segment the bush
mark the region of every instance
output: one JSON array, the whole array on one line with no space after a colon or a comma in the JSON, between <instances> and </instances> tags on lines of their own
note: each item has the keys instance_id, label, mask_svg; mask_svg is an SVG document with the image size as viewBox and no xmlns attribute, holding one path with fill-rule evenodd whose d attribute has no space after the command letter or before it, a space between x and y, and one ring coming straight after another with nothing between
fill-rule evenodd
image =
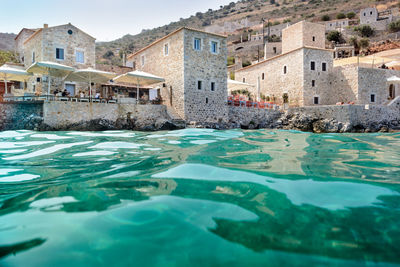
<instances>
[{"instance_id":1,"label":"bush","mask_svg":"<svg viewBox=\"0 0 400 267\"><path fill-rule=\"evenodd\" d=\"M8 62L12 62L16 63L17 61L17 59L13 53L9 51L0 51L0 66L1 66L6 63Z\"/></svg>"},{"instance_id":2,"label":"bush","mask_svg":"<svg viewBox=\"0 0 400 267\"><path fill-rule=\"evenodd\" d=\"M348 12L350 13L346 13L348 14L346 15L348 19L353 19L354 17L355 19L356 13L352 12Z\"/></svg>"},{"instance_id":3,"label":"bush","mask_svg":"<svg viewBox=\"0 0 400 267\"><path fill-rule=\"evenodd\" d=\"M360 48L361 48L365 49L369 47L369 40L365 38L364 38L360 40L359 43Z\"/></svg>"},{"instance_id":4,"label":"bush","mask_svg":"<svg viewBox=\"0 0 400 267\"><path fill-rule=\"evenodd\" d=\"M329 21L330 20L330 16L328 15L323 15L321 18L322 21Z\"/></svg>"},{"instance_id":5,"label":"bush","mask_svg":"<svg viewBox=\"0 0 400 267\"><path fill-rule=\"evenodd\" d=\"M252 65L250 61L245 61L242 63L242 67L246 67Z\"/></svg>"},{"instance_id":6,"label":"bush","mask_svg":"<svg viewBox=\"0 0 400 267\"><path fill-rule=\"evenodd\" d=\"M393 32L397 32L400 31L400 20L396 20L398 21L391 22L388 27L389 27L389 31Z\"/></svg>"},{"instance_id":7,"label":"bush","mask_svg":"<svg viewBox=\"0 0 400 267\"><path fill-rule=\"evenodd\" d=\"M354 28L354 31L359 32L362 37L369 37L373 35L374 33L374 29L372 28L368 25L361 25L363 26L358 26Z\"/></svg>"},{"instance_id":8,"label":"bush","mask_svg":"<svg viewBox=\"0 0 400 267\"><path fill-rule=\"evenodd\" d=\"M330 31L327 35L327 40L331 42L340 43L342 43L343 39L342 34L338 31Z\"/></svg>"},{"instance_id":9,"label":"bush","mask_svg":"<svg viewBox=\"0 0 400 267\"><path fill-rule=\"evenodd\" d=\"M346 15L344 13L340 13L336 15L337 20L338 19L342 19L346 18Z\"/></svg>"},{"instance_id":10,"label":"bush","mask_svg":"<svg viewBox=\"0 0 400 267\"><path fill-rule=\"evenodd\" d=\"M110 50L108 50L103 56L103 58L108 59L112 59L110 58L114 57L114 53Z\"/></svg>"}]
</instances>

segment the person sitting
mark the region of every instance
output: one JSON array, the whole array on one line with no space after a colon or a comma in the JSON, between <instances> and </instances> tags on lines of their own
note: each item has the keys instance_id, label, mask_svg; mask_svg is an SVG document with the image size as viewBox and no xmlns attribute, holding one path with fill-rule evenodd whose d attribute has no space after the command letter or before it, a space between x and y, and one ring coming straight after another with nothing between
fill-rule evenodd
<instances>
[{"instance_id":1,"label":"person sitting","mask_svg":"<svg viewBox=\"0 0 400 267\"><path fill-rule=\"evenodd\" d=\"M62 97L67 97L68 96L68 92L67 89L63 89L65 90L62 92Z\"/></svg>"},{"instance_id":2,"label":"person sitting","mask_svg":"<svg viewBox=\"0 0 400 267\"><path fill-rule=\"evenodd\" d=\"M100 93L98 91L95 96L95 99L100 99Z\"/></svg>"},{"instance_id":3,"label":"person sitting","mask_svg":"<svg viewBox=\"0 0 400 267\"><path fill-rule=\"evenodd\" d=\"M58 92L59 93L58 89L57 89L53 92L54 96L57 96Z\"/></svg>"},{"instance_id":4,"label":"person sitting","mask_svg":"<svg viewBox=\"0 0 400 267\"><path fill-rule=\"evenodd\" d=\"M82 91L80 91L80 98L85 98L85 93Z\"/></svg>"}]
</instances>

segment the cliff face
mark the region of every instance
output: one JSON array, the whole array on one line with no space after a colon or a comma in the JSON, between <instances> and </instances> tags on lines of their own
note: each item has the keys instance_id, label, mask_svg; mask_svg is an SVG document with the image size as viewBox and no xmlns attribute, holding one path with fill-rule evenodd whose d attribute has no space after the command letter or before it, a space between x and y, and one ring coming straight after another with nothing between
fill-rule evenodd
<instances>
[{"instance_id":1,"label":"cliff face","mask_svg":"<svg viewBox=\"0 0 400 267\"><path fill-rule=\"evenodd\" d=\"M14 49L14 39L16 36L16 34L10 33L0 33L0 50L9 51L13 51Z\"/></svg>"}]
</instances>

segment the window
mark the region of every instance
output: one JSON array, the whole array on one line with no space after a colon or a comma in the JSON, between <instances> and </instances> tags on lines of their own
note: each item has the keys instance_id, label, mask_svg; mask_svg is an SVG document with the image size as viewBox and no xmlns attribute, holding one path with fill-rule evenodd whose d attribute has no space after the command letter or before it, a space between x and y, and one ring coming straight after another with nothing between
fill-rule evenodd
<instances>
[{"instance_id":1,"label":"window","mask_svg":"<svg viewBox=\"0 0 400 267\"><path fill-rule=\"evenodd\" d=\"M366 13L364 13L364 16L366 16Z\"/></svg>"},{"instance_id":2,"label":"window","mask_svg":"<svg viewBox=\"0 0 400 267\"><path fill-rule=\"evenodd\" d=\"M325 63L322 63L322 71L326 71L327 69L327 63L323 62Z\"/></svg>"},{"instance_id":3,"label":"window","mask_svg":"<svg viewBox=\"0 0 400 267\"><path fill-rule=\"evenodd\" d=\"M262 73L262 80L266 79L265 78L265 74L263 73Z\"/></svg>"},{"instance_id":4,"label":"window","mask_svg":"<svg viewBox=\"0 0 400 267\"><path fill-rule=\"evenodd\" d=\"M370 97L370 101L371 103L375 103L375 94L371 94Z\"/></svg>"},{"instance_id":5,"label":"window","mask_svg":"<svg viewBox=\"0 0 400 267\"><path fill-rule=\"evenodd\" d=\"M216 54L218 53L218 42L214 41L211 41L211 53Z\"/></svg>"},{"instance_id":6,"label":"window","mask_svg":"<svg viewBox=\"0 0 400 267\"><path fill-rule=\"evenodd\" d=\"M316 96L314 98L314 104L317 105L319 104L319 98L320 97Z\"/></svg>"},{"instance_id":7,"label":"window","mask_svg":"<svg viewBox=\"0 0 400 267\"><path fill-rule=\"evenodd\" d=\"M314 42L315 42L316 39L314 35L312 38L313 43Z\"/></svg>"},{"instance_id":8,"label":"window","mask_svg":"<svg viewBox=\"0 0 400 267\"><path fill-rule=\"evenodd\" d=\"M370 14L371 15L374 13L371 11Z\"/></svg>"},{"instance_id":9,"label":"window","mask_svg":"<svg viewBox=\"0 0 400 267\"><path fill-rule=\"evenodd\" d=\"M199 90L203 89L202 88L202 81L198 81L197 84L198 91Z\"/></svg>"},{"instance_id":10,"label":"window","mask_svg":"<svg viewBox=\"0 0 400 267\"><path fill-rule=\"evenodd\" d=\"M315 62L313 61L311 61L311 67L310 65L311 69L311 70L315 70Z\"/></svg>"},{"instance_id":11,"label":"window","mask_svg":"<svg viewBox=\"0 0 400 267\"><path fill-rule=\"evenodd\" d=\"M277 52L277 48L275 47L273 47L273 51L275 55Z\"/></svg>"},{"instance_id":12,"label":"window","mask_svg":"<svg viewBox=\"0 0 400 267\"><path fill-rule=\"evenodd\" d=\"M246 81L245 77L244 79L243 77L243 83L247 82Z\"/></svg>"},{"instance_id":13,"label":"window","mask_svg":"<svg viewBox=\"0 0 400 267\"><path fill-rule=\"evenodd\" d=\"M200 51L201 49L201 39L199 38L194 38L194 50Z\"/></svg>"},{"instance_id":14,"label":"window","mask_svg":"<svg viewBox=\"0 0 400 267\"><path fill-rule=\"evenodd\" d=\"M35 52L32 52L32 63L36 62L35 61Z\"/></svg>"},{"instance_id":15,"label":"window","mask_svg":"<svg viewBox=\"0 0 400 267\"><path fill-rule=\"evenodd\" d=\"M312 87L315 87L315 80L312 80Z\"/></svg>"},{"instance_id":16,"label":"window","mask_svg":"<svg viewBox=\"0 0 400 267\"><path fill-rule=\"evenodd\" d=\"M208 104L208 98L206 98L206 104Z\"/></svg>"},{"instance_id":17,"label":"window","mask_svg":"<svg viewBox=\"0 0 400 267\"><path fill-rule=\"evenodd\" d=\"M143 54L141 57L141 65L144 66L145 64L145 57Z\"/></svg>"},{"instance_id":18,"label":"window","mask_svg":"<svg viewBox=\"0 0 400 267\"><path fill-rule=\"evenodd\" d=\"M76 62L78 63L82 63L83 65L84 61L84 52L82 51L76 51Z\"/></svg>"},{"instance_id":19,"label":"window","mask_svg":"<svg viewBox=\"0 0 400 267\"><path fill-rule=\"evenodd\" d=\"M283 74L287 74L287 66L284 66L283 69Z\"/></svg>"},{"instance_id":20,"label":"window","mask_svg":"<svg viewBox=\"0 0 400 267\"><path fill-rule=\"evenodd\" d=\"M165 44L164 47L164 56L168 56L169 54L169 44Z\"/></svg>"},{"instance_id":21,"label":"window","mask_svg":"<svg viewBox=\"0 0 400 267\"><path fill-rule=\"evenodd\" d=\"M62 48L56 48L56 59L59 60L64 60L64 49Z\"/></svg>"},{"instance_id":22,"label":"window","mask_svg":"<svg viewBox=\"0 0 400 267\"><path fill-rule=\"evenodd\" d=\"M211 91L215 91L215 82L211 82Z\"/></svg>"}]
</instances>

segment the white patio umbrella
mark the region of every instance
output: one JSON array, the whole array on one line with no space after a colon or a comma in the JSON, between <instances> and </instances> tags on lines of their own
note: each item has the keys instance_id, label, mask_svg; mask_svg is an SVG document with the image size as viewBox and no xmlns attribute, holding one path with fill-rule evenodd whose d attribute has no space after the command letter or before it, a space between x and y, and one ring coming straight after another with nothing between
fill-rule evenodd
<instances>
[{"instance_id":1,"label":"white patio umbrella","mask_svg":"<svg viewBox=\"0 0 400 267\"><path fill-rule=\"evenodd\" d=\"M255 87L255 85L250 84L241 82L234 80L228 79L228 89L231 91L235 90L246 89L250 87Z\"/></svg>"},{"instance_id":2,"label":"white patio umbrella","mask_svg":"<svg viewBox=\"0 0 400 267\"><path fill-rule=\"evenodd\" d=\"M48 90L47 94L50 95L50 77L61 77L63 78L75 70L73 67L68 66L53 62L45 61L41 61L43 62L36 62L30 66L27 70L27 72L29 72L37 74L48 75Z\"/></svg>"},{"instance_id":3,"label":"white patio umbrella","mask_svg":"<svg viewBox=\"0 0 400 267\"><path fill-rule=\"evenodd\" d=\"M25 71L25 70L10 66L6 64L0 67L0 80L4 80L5 84L5 92L7 95L7 82L10 81L18 81L23 82L27 80L32 74Z\"/></svg>"},{"instance_id":4,"label":"white patio umbrella","mask_svg":"<svg viewBox=\"0 0 400 267\"><path fill-rule=\"evenodd\" d=\"M396 76L393 76L389 78L388 77L387 82L394 83L400 83L400 78Z\"/></svg>"},{"instance_id":5,"label":"white patio umbrella","mask_svg":"<svg viewBox=\"0 0 400 267\"><path fill-rule=\"evenodd\" d=\"M114 81L135 84L137 85L137 102L139 98L139 90L140 86L147 86L165 81L165 79L154 75L152 74L140 71L133 71L119 76L114 79Z\"/></svg>"},{"instance_id":6,"label":"white patio umbrella","mask_svg":"<svg viewBox=\"0 0 400 267\"><path fill-rule=\"evenodd\" d=\"M65 79L69 81L84 82L88 82L89 84L90 91L89 92L90 98L92 95L92 82L95 83L104 83L110 80L116 76L114 73L97 70L90 68L86 69L83 69L77 70L69 74Z\"/></svg>"}]
</instances>

